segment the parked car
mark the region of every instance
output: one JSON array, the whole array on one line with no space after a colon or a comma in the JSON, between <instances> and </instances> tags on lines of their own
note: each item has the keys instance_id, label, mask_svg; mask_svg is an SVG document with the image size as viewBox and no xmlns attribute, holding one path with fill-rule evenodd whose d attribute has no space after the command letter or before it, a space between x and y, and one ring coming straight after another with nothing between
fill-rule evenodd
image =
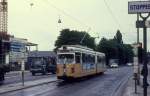
<instances>
[{"instance_id":1,"label":"parked car","mask_svg":"<svg viewBox=\"0 0 150 96\"><path fill-rule=\"evenodd\" d=\"M117 63L113 63L109 66L112 68L116 68L119 67Z\"/></svg>"},{"instance_id":2,"label":"parked car","mask_svg":"<svg viewBox=\"0 0 150 96\"><path fill-rule=\"evenodd\" d=\"M128 66L132 66L134 64L132 63L127 63Z\"/></svg>"}]
</instances>

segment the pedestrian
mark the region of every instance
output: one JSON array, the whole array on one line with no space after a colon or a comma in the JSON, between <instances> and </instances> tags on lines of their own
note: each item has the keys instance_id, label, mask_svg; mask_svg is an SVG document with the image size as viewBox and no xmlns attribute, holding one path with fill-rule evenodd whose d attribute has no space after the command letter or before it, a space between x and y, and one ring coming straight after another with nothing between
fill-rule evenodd
<instances>
[{"instance_id":1,"label":"pedestrian","mask_svg":"<svg viewBox=\"0 0 150 96\"><path fill-rule=\"evenodd\" d=\"M4 79L4 74L3 69L0 65L0 85L3 83Z\"/></svg>"},{"instance_id":2,"label":"pedestrian","mask_svg":"<svg viewBox=\"0 0 150 96\"><path fill-rule=\"evenodd\" d=\"M146 69L145 71L144 66L141 71L141 75L142 75L144 79L144 75L148 76L148 70ZM146 82L146 85L149 86L149 84L150 83Z\"/></svg>"}]
</instances>

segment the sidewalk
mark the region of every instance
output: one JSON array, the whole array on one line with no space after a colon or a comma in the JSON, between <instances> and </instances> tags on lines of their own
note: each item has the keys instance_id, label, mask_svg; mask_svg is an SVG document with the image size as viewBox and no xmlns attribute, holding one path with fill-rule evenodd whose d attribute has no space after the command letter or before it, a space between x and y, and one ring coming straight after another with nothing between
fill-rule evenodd
<instances>
[{"instance_id":1,"label":"sidewalk","mask_svg":"<svg viewBox=\"0 0 150 96\"><path fill-rule=\"evenodd\" d=\"M11 71L9 72L5 73L7 74L17 74L23 72L21 71ZM26 73L27 73L31 72L28 70L23 71Z\"/></svg>"},{"instance_id":2,"label":"sidewalk","mask_svg":"<svg viewBox=\"0 0 150 96\"><path fill-rule=\"evenodd\" d=\"M142 85L143 83L142 82L142 78L141 81L141 85L139 86L137 86L137 93L135 93L135 84L134 86L135 83L133 79L133 78L134 77L130 78L128 82L124 91L124 92L123 96L143 96L143 89ZM147 92L147 96L150 96L150 86L148 86ZM148 82L150 83L150 78L148 78Z\"/></svg>"},{"instance_id":3,"label":"sidewalk","mask_svg":"<svg viewBox=\"0 0 150 96\"><path fill-rule=\"evenodd\" d=\"M57 78L55 77L51 78L46 78L32 81L28 81L24 83L24 86L22 86L22 83L18 83L6 85L0 86L0 94L4 94L5 93L19 90L28 88L40 85L49 83L54 82L58 81L57 80Z\"/></svg>"}]
</instances>

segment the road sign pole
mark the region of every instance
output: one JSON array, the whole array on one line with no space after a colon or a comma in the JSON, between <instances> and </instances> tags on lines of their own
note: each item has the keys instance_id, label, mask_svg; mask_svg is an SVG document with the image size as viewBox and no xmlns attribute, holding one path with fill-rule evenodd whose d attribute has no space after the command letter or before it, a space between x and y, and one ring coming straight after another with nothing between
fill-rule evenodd
<instances>
[{"instance_id":1,"label":"road sign pole","mask_svg":"<svg viewBox=\"0 0 150 96\"><path fill-rule=\"evenodd\" d=\"M145 26L143 29L144 34L143 32L143 36L144 48L144 60L145 58L144 62L144 66L143 67L145 71L144 72L143 84L144 90L144 96L147 96L147 70L148 72L147 67L147 28ZM144 21L146 21L145 19Z\"/></svg>"},{"instance_id":2,"label":"road sign pole","mask_svg":"<svg viewBox=\"0 0 150 96\"><path fill-rule=\"evenodd\" d=\"M21 67L22 79L22 86L24 86L24 76L25 64L23 59L21 62Z\"/></svg>"},{"instance_id":3,"label":"road sign pole","mask_svg":"<svg viewBox=\"0 0 150 96\"><path fill-rule=\"evenodd\" d=\"M144 92L144 96L147 96L147 77L146 72L147 74L146 70L147 72L147 61L146 63L147 59L147 54L146 56L147 52L146 54L147 50L147 30L145 26L143 29L144 34L143 32L143 37L144 51L144 58L145 60L144 61L143 70L145 70L143 76L144 74L143 82ZM145 21L145 20L144 19L144 21Z\"/></svg>"},{"instance_id":4,"label":"road sign pole","mask_svg":"<svg viewBox=\"0 0 150 96\"><path fill-rule=\"evenodd\" d=\"M147 59L147 27L150 28L150 25L148 21L146 24L146 20L150 17L150 1L132 1L128 2L128 14L139 14L140 12L140 17L144 20L141 22L138 21L136 25L140 26L139 27L139 28L143 28L143 42L144 48L143 46L144 50L144 63L142 71L143 77L143 83L144 91L143 89L144 96L147 96L147 84L148 86L147 79L148 74ZM141 15L144 13L148 13L149 14L145 17ZM138 37L137 39L139 39Z\"/></svg>"},{"instance_id":5,"label":"road sign pole","mask_svg":"<svg viewBox=\"0 0 150 96\"><path fill-rule=\"evenodd\" d=\"M137 28L137 45L139 42L139 28ZM139 21L139 12L137 15L137 21Z\"/></svg>"},{"instance_id":6,"label":"road sign pole","mask_svg":"<svg viewBox=\"0 0 150 96\"><path fill-rule=\"evenodd\" d=\"M148 85L147 79L148 73L147 60L147 28L145 25L143 28L143 41L144 55L144 63L142 71L143 69L143 89L144 87L143 94L145 96L147 96L147 83ZM149 18L150 14L150 12L147 17L143 17L141 14L140 16L143 20L145 23L148 18Z\"/></svg>"},{"instance_id":7,"label":"road sign pole","mask_svg":"<svg viewBox=\"0 0 150 96\"><path fill-rule=\"evenodd\" d=\"M137 73L137 85L140 85L140 62L139 62L139 58L138 58L138 73ZM137 44L139 44L139 28L137 28ZM139 21L139 13L137 13L137 21ZM138 49L138 50L140 50ZM138 52L140 52L138 51ZM139 54L139 53L138 53Z\"/></svg>"}]
</instances>

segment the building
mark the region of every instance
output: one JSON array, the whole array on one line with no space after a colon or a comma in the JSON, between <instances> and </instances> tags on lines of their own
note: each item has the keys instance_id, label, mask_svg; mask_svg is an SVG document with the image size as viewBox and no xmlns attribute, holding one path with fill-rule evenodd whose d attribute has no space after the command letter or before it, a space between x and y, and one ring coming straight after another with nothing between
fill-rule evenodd
<instances>
[{"instance_id":1,"label":"building","mask_svg":"<svg viewBox=\"0 0 150 96\"><path fill-rule=\"evenodd\" d=\"M10 39L10 47L9 58L9 62L11 66L11 69L14 70L20 70L22 60L23 61L24 61L26 65L28 54L28 53L30 50L29 49L31 48L27 48L34 45L35 46L37 46L37 44L29 43L27 39L19 38L17 38L13 36L11 36Z\"/></svg>"}]
</instances>

